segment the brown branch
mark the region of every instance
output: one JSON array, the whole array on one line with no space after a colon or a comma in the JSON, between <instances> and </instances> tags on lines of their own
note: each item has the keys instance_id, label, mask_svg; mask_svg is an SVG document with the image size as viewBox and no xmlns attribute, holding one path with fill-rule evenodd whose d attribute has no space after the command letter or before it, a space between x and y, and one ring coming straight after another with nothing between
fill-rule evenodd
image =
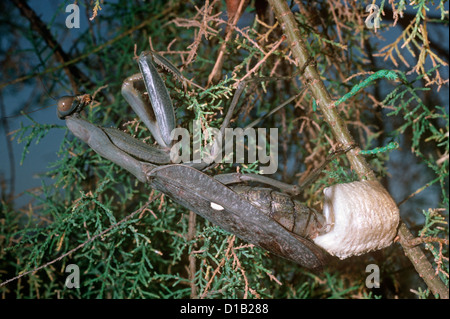
<instances>
[{"instance_id":1,"label":"brown branch","mask_svg":"<svg viewBox=\"0 0 450 319\"><path fill-rule=\"evenodd\" d=\"M404 246L412 247L425 243L439 242L437 243L442 244L448 245L449 244L449 240L447 239L436 237L417 237L408 242L404 242Z\"/></svg>"},{"instance_id":2,"label":"brown branch","mask_svg":"<svg viewBox=\"0 0 450 319\"><path fill-rule=\"evenodd\" d=\"M0 90L0 122L4 128L4 133L6 141L10 172L10 180L8 194L6 191L6 186L5 188L5 192L3 192L4 196L2 199L0 196L0 200L3 200L8 203L12 202L14 197L15 189L15 182L16 178L15 169L15 164L14 153L11 141L12 141L8 136L10 132L9 124L6 115L5 106L2 93Z\"/></svg>"},{"instance_id":3,"label":"brown branch","mask_svg":"<svg viewBox=\"0 0 450 319\"><path fill-rule=\"evenodd\" d=\"M235 27L248 2L245 0L241 0L238 9L234 12L232 16L229 16L229 24L226 28L226 35L224 40L218 52L218 56L216 62L212 71L208 79L208 86L213 83L215 83L219 81L221 77L221 72L225 57L226 51L226 47L232 36L234 27Z\"/></svg>"},{"instance_id":4,"label":"brown branch","mask_svg":"<svg viewBox=\"0 0 450 319\"><path fill-rule=\"evenodd\" d=\"M272 48L262 59L258 61L254 67L249 71L247 72L245 76L235 82L234 87L237 88L239 84L254 73L258 71L259 68L267 59L281 44L285 39L283 36L278 42L274 44Z\"/></svg>"},{"instance_id":5,"label":"brown branch","mask_svg":"<svg viewBox=\"0 0 450 319\"><path fill-rule=\"evenodd\" d=\"M54 38L47 27L47 26L37 15L32 8L29 7L26 1L22 0L12 0L13 2L20 11L20 12L25 18L29 20L32 28L34 30L43 38L45 42L54 53L56 59L59 63L64 64L71 59ZM70 65L63 68L71 84L73 92L77 95L79 93L76 79L78 79L84 82L88 83L90 82L85 74L78 69L75 65Z\"/></svg>"},{"instance_id":6,"label":"brown branch","mask_svg":"<svg viewBox=\"0 0 450 319\"><path fill-rule=\"evenodd\" d=\"M303 81L308 88L315 99L323 115L325 120L330 126L337 142L344 149L348 149L355 143L343 119L339 116L338 112L334 106L334 102L331 98L314 64L308 64L302 77ZM280 1L270 0L269 2L272 6L280 23L281 27L284 31L293 55L298 66L304 66L310 58L308 50L302 39L294 17L285 1ZM360 179L366 179L371 180L375 178L374 174L362 156L357 156L360 150L357 146L346 153L351 166L359 176Z\"/></svg>"},{"instance_id":7,"label":"brown branch","mask_svg":"<svg viewBox=\"0 0 450 319\"><path fill-rule=\"evenodd\" d=\"M382 19L394 21L394 26L397 22L404 30L408 28L410 22L416 19L415 15L404 12L402 14L402 18L396 20L394 17L394 12L390 9L385 7L383 10L386 15ZM434 41L430 41L430 47L440 55L438 56L445 57L448 62L449 60L449 51L440 45L445 43L443 42L438 42ZM440 16L427 16L427 23L433 23L433 21L428 20L440 20Z\"/></svg>"},{"instance_id":8,"label":"brown branch","mask_svg":"<svg viewBox=\"0 0 450 319\"><path fill-rule=\"evenodd\" d=\"M416 270L425 282L430 289L434 295L439 294L440 298L445 299L449 299L449 289L445 286L437 275L432 266L422 251L418 246L412 247L408 247L410 242L414 242L414 237L404 223L401 223L399 230L400 243L401 243L406 255L412 262Z\"/></svg>"},{"instance_id":9,"label":"brown branch","mask_svg":"<svg viewBox=\"0 0 450 319\"><path fill-rule=\"evenodd\" d=\"M196 258L193 251L192 250L188 257L189 261L189 267L188 271L190 287L191 287L191 291L190 298L194 299L198 298L198 295L197 288L195 280L196 268ZM190 241L194 239L196 235L196 215L197 214L192 211L190 211L189 216L189 223L187 237L187 241Z\"/></svg>"},{"instance_id":10,"label":"brown branch","mask_svg":"<svg viewBox=\"0 0 450 319\"><path fill-rule=\"evenodd\" d=\"M157 19L167 16L171 11L175 10L179 7L181 3L177 1L173 6L169 7L158 15L153 16L136 26L131 28L112 39L94 48L90 51L70 60L64 62L57 66L49 68L40 73L34 73L23 76L10 81L6 82L0 84L0 89L3 89L4 87L22 82L34 77L54 72L62 68L70 67L74 64L85 59L91 55L96 53L108 47L114 43L140 29L144 27L148 24L153 22ZM20 0L13 0L18 1Z\"/></svg>"},{"instance_id":11,"label":"brown branch","mask_svg":"<svg viewBox=\"0 0 450 319\"><path fill-rule=\"evenodd\" d=\"M228 246L226 251L225 252L225 256L223 257L211 276L211 277L206 286L200 298L202 299L206 298L209 289L212 284L213 281L217 274L220 273L221 268L225 265L226 259L227 261L230 257L230 253L233 248L234 245L235 235L231 235L230 237L229 235L227 242L228 242Z\"/></svg>"},{"instance_id":12,"label":"brown branch","mask_svg":"<svg viewBox=\"0 0 450 319\"><path fill-rule=\"evenodd\" d=\"M334 103L329 94L314 65L309 65L305 70L303 81L308 87L316 101L324 117L324 119L330 126L336 140L344 149L355 143L343 120L339 115L334 107ZM449 299L449 290L435 273L432 266L422 251L419 247L407 247L404 243L413 239L412 234L403 222L400 222L399 231L400 242L406 254L413 264L416 270L426 283L434 295L439 294L440 298ZM298 66L303 66L310 57L308 50L302 39L294 17L285 0L268 0L273 9L278 20L287 37L288 43ZM375 179L375 175L369 167L363 157L358 154L360 148L356 148L346 153L352 168L360 178L371 180Z\"/></svg>"}]
</instances>

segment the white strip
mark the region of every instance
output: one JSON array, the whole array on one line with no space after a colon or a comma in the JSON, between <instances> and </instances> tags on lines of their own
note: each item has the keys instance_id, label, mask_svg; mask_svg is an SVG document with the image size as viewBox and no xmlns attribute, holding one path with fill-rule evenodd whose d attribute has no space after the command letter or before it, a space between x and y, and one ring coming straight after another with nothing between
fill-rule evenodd
<instances>
[{"instance_id":1,"label":"white strip","mask_svg":"<svg viewBox=\"0 0 450 319\"><path fill-rule=\"evenodd\" d=\"M213 208L215 210L220 211L225 210L223 209L225 208L220 205L213 202L211 202L211 208Z\"/></svg>"}]
</instances>

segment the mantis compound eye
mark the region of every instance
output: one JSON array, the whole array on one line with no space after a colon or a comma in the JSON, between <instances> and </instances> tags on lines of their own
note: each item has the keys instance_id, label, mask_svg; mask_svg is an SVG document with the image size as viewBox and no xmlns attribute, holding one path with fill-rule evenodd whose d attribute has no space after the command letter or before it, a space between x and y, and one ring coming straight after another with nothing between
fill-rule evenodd
<instances>
[{"instance_id":1,"label":"mantis compound eye","mask_svg":"<svg viewBox=\"0 0 450 319\"><path fill-rule=\"evenodd\" d=\"M59 99L57 103L57 114L60 119L63 119L71 114L80 112L84 106L91 102L91 98L89 94L78 96L64 96Z\"/></svg>"}]
</instances>

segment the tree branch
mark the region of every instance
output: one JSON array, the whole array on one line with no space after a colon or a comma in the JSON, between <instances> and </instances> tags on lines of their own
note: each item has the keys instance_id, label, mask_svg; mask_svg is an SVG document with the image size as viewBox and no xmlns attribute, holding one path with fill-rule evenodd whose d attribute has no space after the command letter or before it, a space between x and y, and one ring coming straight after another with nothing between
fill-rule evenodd
<instances>
[{"instance_id":1,"label":"tree branch","mask_svg":"<svg viewBox=\"0 0 450 319\"><path fill-rule=\"evenodd\" d=\"M71 60L71 59L54 38L47 27L37 15L32 8L29 7L26 1L22 0L13 0L13 2L20 11L21 14L28 20L29 20L32 28L34 30L42 37L51 50L53 50L56 59L59 63L63 64ZM69 65L63 68L71 84L73 92L76 94L81 93L78 91L78 87L76 79L78 79L84 82L88 83L90 82L86 75L82 72L74 65Z\"/></svg>"},{"instance_id":2,"label":"tree branch","mask_svg":"<svg viewBox=\"0 0 450 319\"><path fill-rule=\"evenodd\" d=\"M308 86L322 113L325 120L329 125L337 142L344 148L350 147L354 142L343 120L339 115L329 94L314 65L310 65L306 67L302 81ZM435 273L434 269L422 251L419 247L408 247L405 243L414 237L404 223L400 221L398 234L405 253L411 261L419 274L424 280L434 295L438 294L442 298L449 299L449 290ZM310 57L309 53L305 44L302 39L295 19L285 0L269 0L277 18L286 36L293 55L296 61L298 66L305 64ZM358 155L360 148L355 148L346 153L352 168L358 175L360 179L375 180L375 175L362 156Z\"/></svg>"},{"instance_id":3,"label":"tree branch","mask_svg":"<svg viewBox=\"0 0 450 319\"><path fill-rule=\"evenodd\" d=\"M199 298L198 297L198 290L195 279L196 271L196 259L195 254L191 251L188 258L189 260L189 264L188 273L191 290L190 298L195 299ZM194 240L196 235L196 215L197 214L190 210L189 215L189 222L187 238L186 239L188 242Z\"/></svg>"}]
</instances>

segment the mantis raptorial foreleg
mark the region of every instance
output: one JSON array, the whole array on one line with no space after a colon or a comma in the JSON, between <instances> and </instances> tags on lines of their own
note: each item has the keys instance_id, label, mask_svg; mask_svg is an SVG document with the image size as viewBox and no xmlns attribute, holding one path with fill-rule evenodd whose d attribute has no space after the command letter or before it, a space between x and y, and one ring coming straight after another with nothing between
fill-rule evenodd
<instances>
[{"instance_id":1,"label":"mantis raptorial foreleg","mask_svg":"<svg viewBox=\"0 0 450 319\"><path fill-rule=\"evenodd\" d=\"M139 181L144 182L148 181L141 162L112 143L109 137L103 129L81 118L77 114L66 117L66 124L70 131L77 137L89 145L95 152L127 170L135 176Z\"/></svg>"},{"instance_id":2,"label":"mantis raptorial foreleg","mask_svg":"<svg viewBox=\"0 0 450 319\"><path fill-rule=\"evenodd\" d=\"M171 98L164 83L154 65L151 51L140 55L138 62L141 73L132 76L126 79L122 86L122 94L127 101L136 113L144 122L149 129L156 140L162 147L170 147L172 140L170 135L175 126L175 116ZM143 94L142 87L138 87L143 83L149 96L147 100ZM151 103L150 107L148 99Z\"/></svg>"}]
</instances>

